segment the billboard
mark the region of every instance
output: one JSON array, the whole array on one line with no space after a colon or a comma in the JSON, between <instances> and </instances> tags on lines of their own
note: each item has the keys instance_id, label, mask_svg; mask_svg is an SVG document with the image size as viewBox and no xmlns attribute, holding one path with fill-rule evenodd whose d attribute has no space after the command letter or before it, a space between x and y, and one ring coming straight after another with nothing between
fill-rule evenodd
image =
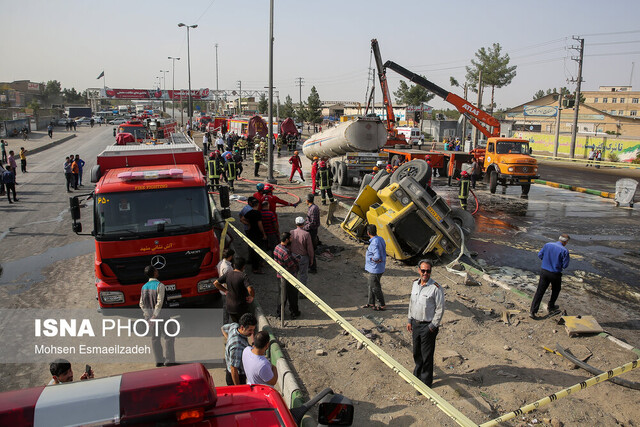
<instances>
[{"instance_id":1,"label":"billboard","mask_svg":"<svg viewBox=\"0 0 640 427\"><path fill-rule=\"evenodd\" d=\"M102 88L104 89L94 90L90 93L90 97L113 99L140 99L163 100L173 100L188 99L189 90L179 90L141 89L122 89ZM191 89L191 98L195 100L205 100L212 101L214 98L211 92L208 88L201 89Z\"/></svg>"}]
</instances>

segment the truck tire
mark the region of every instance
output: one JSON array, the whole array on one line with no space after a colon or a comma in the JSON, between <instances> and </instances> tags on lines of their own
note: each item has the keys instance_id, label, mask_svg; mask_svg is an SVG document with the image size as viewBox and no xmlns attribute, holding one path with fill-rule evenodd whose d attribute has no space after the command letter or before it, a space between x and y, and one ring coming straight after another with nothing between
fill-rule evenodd
<instances>
[{"instance_id":1,"label":"truck tire","mask_svg":"<svg viewBox=\"0 0 640 427\"><path fill-rule=\"evenodd\" d=\"M531 185L530 181L529 183L523 184L522 183L521 189L522 187L522 192L521 194L525 196L529 194L530 189Z\"/></svg>"},{"instance_id":2,"label":"truck tire","mask_svg":"<svg viewBox=\"0 0 640 427\"><path fill-rule=\"evenodd\" d=\"M450 218L457 224L462 228L466 243L470 236L475 230L475 221L471 213L461 208L452 208L450 214Z\"/></svg>"},{"instance_id":3,"label":"truck tire","mask_svg":"<svg viewBox=\"0 0 640 427\"><path fill-rule=\"evenodd\" d=\"M362 179L362 181L359 189L359 193L366 187L364 186L370 185L371 182L374 177L372 174L365 174Z\"/></svg>"},{"instance_id":4,"label":"truck tire","mask_svg":"<svg viewBox=\"0 0 640 427\"><path fill-rule=\"evenodd\" d=\"M401 165L391 176L391 183L397 183L406 176L411 176L424 187L425 187L431 175L431 167L424 160L414 159Z\"/></svg>"},{"instance_id":5,"label":"truck tire","mask_svg":"<svg viewBox=\"0 0 640 427\"><path fill-rule=\"evenodd\" d=\"M100 167L99 165L95 165L91 168L90 175L90 179L92 183L96 183L100 180L101 176L101 172Z\"/></svg>"},{"instance_id":6,"label":"truck tire","mask_svg":"<svg viewBox=\"0 0 640 427\"><path fill-rule=\"evenodd\" d=\"M333 175L334 179L337 179L337 164L341 162L338 161L334 161L336 162L331 162L330 166L331 174Z\"/></svg>"},{"instance_id":7,"label":"truck tire","mask_svg":"<svg viewBox=\"0 0 640 427\"><path fill-rule=\"evenodd\" d=\"M448 160L446 157L443 161L443 167L439 168L438 171L440 177L447 177L448 175Z\"/></svg>"},{"instance_id":8,"label":"truck tire","mask_svg":"<svg viewBox=\"0 0 640 427\"><path fill-rule=\"evenodd\" d=\"M346 185L347 177L347 168L345 163L341 162L337 162L336 167L336 181L340 186L344 186Z\"/></svg>"},{"instance_id":9,"label":"truck tire","mask_svg":"<svg viewBox=\"0 0 640 427\"><path fill-rule=\"evenodd\" d=\"M489 174L489 185L490 193L494 195L496 191L498 178L496 170L492 170Z\"/></svg>"},{"instance_id":10,"label":"truck tire","mask_svg":"<svg viewBox=\"0 0 640 427\"><path fill-rule=\"evenodd\" d=\"M370 185L375 191L378 191L384 188L390 184L392 175L388 174L387 174L385 175L384 175L379 179L374 182Z\"/></svg>"}]
</instances>

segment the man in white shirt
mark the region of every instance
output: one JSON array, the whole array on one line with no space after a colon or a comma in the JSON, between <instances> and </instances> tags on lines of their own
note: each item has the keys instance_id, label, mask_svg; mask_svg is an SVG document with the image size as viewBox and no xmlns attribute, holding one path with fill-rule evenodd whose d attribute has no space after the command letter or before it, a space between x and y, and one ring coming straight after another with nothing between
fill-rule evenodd
<instances>
[{"instance_id":1,"label":"man in white shirt","mask_svg":"<svg viewBox=\"0 0 640 427\"><path fill-rule=\"evenodd\" d=\"M433 363L436 339L445 309L445 296L442 287L430 277L433 265L427 260L420 260L419 265L420 278L413 282L409 306L407 330L412 333L413 353L415 364L413 374L429 387L433 385Z\"/></svg>"},{"instance_id":2,"label":"man in white shirt","mask_svg":"<svg viewBox=\"0 0 640 427\"><path fill-rule=\"evenodd\" d=\"M233 270L233 259L236 252L231 248L227 248L223 251L222 258L217 266L218 277L222 277L228 272ZM229 315L228 315L226 307L226 293L220 291L223 296L223 324L227 324L230 323Z\"/></svg>"},{"instance_id":3,"label":"man in white shirt","mask_svg":"<svg viewBox=\"0 0 640 427\"><path fill-rule=\"evenodd\" d=\"M242 358L242 362L246 378L247 384L258 384L274 386L278 378L277 368L273 365L265 355L269 346L270 338L268 332L264 331L260 331L254 335L254 343L252 347L246 347L243 351Z\"/></svg>"}]
</instances>

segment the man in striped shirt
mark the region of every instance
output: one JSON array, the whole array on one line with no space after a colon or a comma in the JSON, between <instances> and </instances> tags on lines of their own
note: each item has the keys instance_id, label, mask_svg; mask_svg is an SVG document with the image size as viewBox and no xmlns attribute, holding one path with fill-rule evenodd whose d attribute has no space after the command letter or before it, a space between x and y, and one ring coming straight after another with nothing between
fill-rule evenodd
<instances>
[{"instance_id":1,"label":"man in striped shirt","mask_svg":"<svg viewBox=\"0 0 640 427\"><path fill-rule=\"evenodd\" d=\"M159 275L158 270L154 267L150 265L145 267L144 273L149 279L147 283L142 287L139 305L143 312L144 317L147 322L151 323L150 328L152 332L152 348L157 367L175 365L174 338L166 334L164 327L155 328L152 320L159 319L164 319L161 312L165 301L165 285L158 280ZM163 353L163 348L160 335L161 335L165 345L166 352ZM158 330L158 334L154 333Z\"/></svg>"},{"instance_id":2,"label":"man in striped shirt","mask_svg":"<svg viewBox=\"0 0 640 427\"><path fill-rule=\"evenodd\" d=\"M280 239L280 244L277 245L273 253L275 261L290 273L295 276L298 270L298 261L292 254L290 249L291 243L291 233L287 232L283 232ZM298 308L298 290L279 273L277 273L277 277L281 280L281 286L283 283L286 289L285 305L288 300L289 302L289 308L292 319L298 318L301 314ZM283 311L284 307L279 306L277 313L279 317ZM279 301L281 301L281 296L279 296ZM282 291L282 285L279 289Z\"/></svg>"},{"instance_id":3,"label":"man in striped shirt","mask_svg":"<svg viewBox=\"0 0 640 427\"><path fill-rule=\"evenodd\" d=\"M239 319L239 323L234 323L223 325L221 329L222 333L226 340L225 350L226 376L226 382L228 386L235 385L246 384L246 377L242 362L242 355L245 348L250 346L248 341L249 337L253 336L257 325L257 318L251 313L246 313Z\"/></svg>"}]
</instances>

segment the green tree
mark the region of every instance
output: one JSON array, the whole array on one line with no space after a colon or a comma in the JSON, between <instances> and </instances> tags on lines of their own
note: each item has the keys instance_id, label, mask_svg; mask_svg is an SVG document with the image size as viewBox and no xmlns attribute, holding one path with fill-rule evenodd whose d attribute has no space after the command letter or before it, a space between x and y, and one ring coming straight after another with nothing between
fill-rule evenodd
<instances>
[{"instance_id":1,"label":"green tree","mask_svg":"<svg viewBox=\"0 0 640 427\"><path fill-rule=\"evenodd\" d=\"M412 85L410 88L404 80L400 80L398 90L393 93L397 104L413 106L418 106L429 101L436 96L423 87L418 85Z\"/></svg>"},{"instance_id":2,"label":"green tree","mask_svg":"<svg viewBox=\"0 0 640 427\"><path fill-rule=\"evenodd\" d=\"M60 99L62 91L61 85L59 81L55 80L51 80L47 82L43 91L43 100L45 104L50 104L57 103Z\"/></svg>"},{"instance_id":3,"label":"green tree","mask_svg":"<svg viewBox=\"0 0 640 427\"><path fill-rule=\"evenodd\" d=\"M75 88L67 89L66 88L62 90L62 96L64 100L65 103L69 104L84 103L86 98L82 95L83 94L76 92Z\"/></svg>"},{"instance_id":4,"label":"green tree","mask_svg":"<svg viewBox=\"0 0 640 427\"><path fill-rule=\"evenodd\" d=\"M319 95L314 85L311 89L310 95L307 100L306 112L305 116L307 121L313 123L321 123L323 118L322 115L322 104Z\"/></svg>"},{"instance_id":5,"label":"green tree","mask_svg":"<svg viewBox=\"0 0 640 427\"><path fill-rule=\"evenodd\" d=\"M259 100L257 108L258 108L258 113L261 114L266 114L268 111L268 101L265 94L261 94Z\"/></svg>"},{"instance_id":6,"label":"green tree","mask_svg":"<svg viewBox=\"0 0 640 427\"><path fill-rule=\"evenodd\" d=\"M307 121L307 112L306 105L303 101L295 110L295 120L302 123L303 122Z\"/></svg>"},{"instance_id":7,"label":"green tree","mask_svg":"<svg viewBox=\"0 0 640 427\"><path fill-rule=\"evenodd\" d=\"M282 118L287 118L292 117L292 119L295 115L295 110L293 104L292 99L288 94L285 99L285 101L281 109L280 110L280 114Z\"/></svg>"},{"instance_id":8,"label":"green tree","mask_svg":"<svg viewBox=\"0 0 640 427\"><path fill-rule=\"evenodd\" d=\"M545 96L545 92L543 90L539 90L534 94L533 98L534 100L539 99Z\"/></svg>"},{"instance_id":9,"label":"green tree","mask_svg":"<svg viewBox=\"0 0 640 427\"><path fill-rule=\"evenodd\" d=\"M471 60L472 65L466 67L466 80L470 83L472 91L477 92L479 72L482 71L483 86L491 86L491 107L489 114L493 114L495 88L501 88L510 84L516 75L516 66L509 66L510 58L508 54L501 55L502 48L499 43L494 43L490 48L486 49L482 47L475 53L476 59Z\"/></svg>"},{"instance_id":10,"label":"green tree","mask_svg":"<svg viewBox=\"0 0 640 427\"><path fill-rule=\"evenodd\" d=\"M33 115L36 119L37 121L39 114L40 108L40 104L37 100L33 100L26 106L33 111Z\"/></svg>"}]
</instances>

